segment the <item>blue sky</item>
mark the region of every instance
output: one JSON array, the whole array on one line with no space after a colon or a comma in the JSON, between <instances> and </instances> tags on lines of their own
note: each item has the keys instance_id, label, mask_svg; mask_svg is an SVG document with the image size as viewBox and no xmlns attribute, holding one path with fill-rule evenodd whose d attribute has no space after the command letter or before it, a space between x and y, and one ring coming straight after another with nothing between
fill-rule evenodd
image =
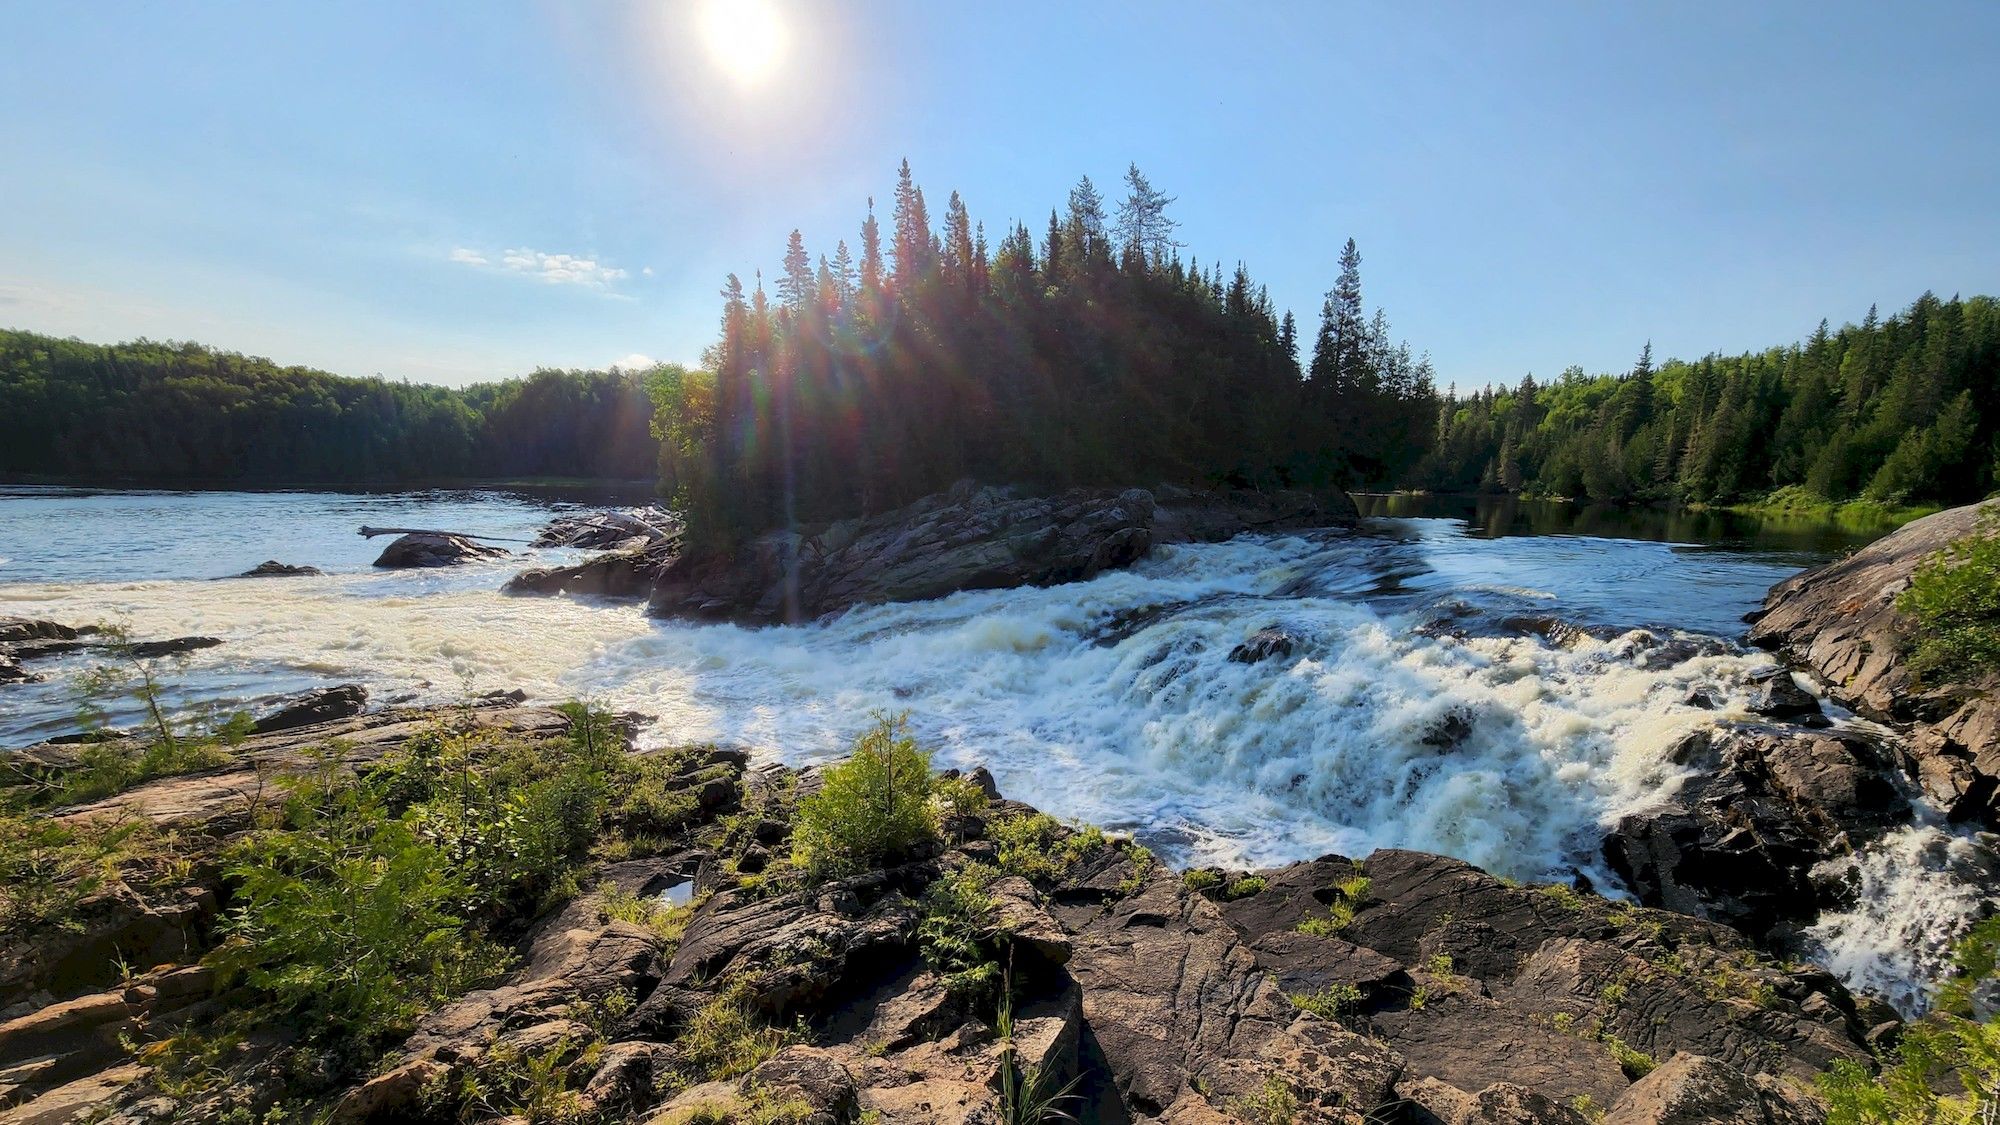
<instances>
[{"instance_id":1,"label":"blue sky","mask_svg":"<svg viewBox=\"0 0 2000 1125\"><path fill-rule=\"evenodd\" d=\"M1172 195L1190 254L1248 265L1309 333L1344 239L1360 242L1365 298L1459 385L1626 367L1649 337L1661 356L1760 347L1935 292L2000 292L2000 4L1520 4L775 2L785 41L773 73L748 83L724 68L702 32L699 3L0 2L10 46L0 94L0 324L95 339L186 338L346 373L454 383L641 355L692 362L714 335L723 274L775 268L793 226L817 253L855 235L868 195L884 200L906 155L938 215L954 187L991 232L1024 217L1036 231L1079 173L1111 188L1130 160Z\"/></svg>"}]
</instances>

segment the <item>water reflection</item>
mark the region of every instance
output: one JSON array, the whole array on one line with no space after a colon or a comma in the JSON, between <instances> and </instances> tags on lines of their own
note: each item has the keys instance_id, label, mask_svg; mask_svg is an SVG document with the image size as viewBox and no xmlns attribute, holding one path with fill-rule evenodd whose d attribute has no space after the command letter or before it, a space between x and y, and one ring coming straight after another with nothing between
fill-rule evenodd
<instances>
[{"instance_id":1,"label":"water reflection","mask_svg":"<svg viewBox=\"0 0 2000 1125\"><path fill-rule=\"evenodd\" d=\"M1864 545L1894 529L1893 522L1871 525L1709 508L1667 507L1625 507L1530 499L1509 495L1455 495L1354 493L1353 497L1363 516L1402 518L1440 517L1464 520L1469 534L1489 538L1562 535L1600 537L1706 545L1726 549L1822 558L1842 554Z\"/></svg>"}]
</instances>

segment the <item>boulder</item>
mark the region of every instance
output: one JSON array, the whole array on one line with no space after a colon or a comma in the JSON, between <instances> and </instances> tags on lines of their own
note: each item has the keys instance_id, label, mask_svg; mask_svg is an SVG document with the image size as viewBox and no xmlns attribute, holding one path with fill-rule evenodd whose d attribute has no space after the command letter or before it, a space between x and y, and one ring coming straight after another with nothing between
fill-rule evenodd
<instances>
[{"instance_id":1,"label":"boulder","mask_svg":"<svg viewBox=\"0 0 2000 1125\"><path fill-rule=\"evenodd\" d=\"M1955 819L2000 829L2000 692L2000 679L1987 674L1967 683L1920 683L1908 664L1908 650L1916 626L1894 606L1920 564L1954 542L1977 533L1993 504L1978 504L1947 510L1912 522L1846 558L1803 572L1775 586L1752 616L1751 642L1779 653L1811 673L1837 702L1872 718L1907 728L1908 769L1929 797Z\"/></svg>"},{"instance_id":2,"label":"boulder","mask_svg":"<svg viewBox=\"0 0 2000 1125\"><path fill-rule=\"evenodd\" d=\"M255 719L253 733L263 734L348 718L359 714L365 709L368 693L364 686L357 684L346 684L307 692L286 701L270 712Z\"/></svg>"},{"instance_id":3,"label":"boulder","mask_svg":"<svg viewBox=\"0 0 2000 1125\"><path fill-rule=\"evenodd\" d=\"M123 649L127 655L139 659L148 659L182 654L221 645L223 641L219 638L204 636L191 636L161 640L132 642Z\"/></svg>"},{"instance_id":4,"label":"boulder","mask_svg":"<svg viewBox=\"0 0 2000 1125\"><path fill-rule=\"evenodd\" d=\"M1158 544L1225 539L1239 533L1344 523L1352 519L1352 501L1323 502L1306 494L1205 493L1163 488L1164 502L1145 489L1077 489L1041 496L967 482L882 515L757 537L728 555L682 556L662 576L651 597L650 611L656 615L772 622L807 620L860 605L929 599L964 590L1048 585L1084 579L1134 563Z\"/></svg>"},{"instance_id":5,"label":"boulder","mask_svg":"<svg viewBox=\"0 0 2000 1125\"><path fill-rule=\"evenodd\" d=\"M578 564L564 566L531 568L516 575L503 586L503 592L511 594L570 595L628 599L645 598L671 564L674 556L671 552L648 545L602 554Z\"/></svg>"},{"instance_id":6,"label":"boulder","mask_svg":"<svg viewBox=\"0 0 2000 1125\"><path fill-rule=\"evenodd\" d=\"M1819 1125L1826 1112L1807 1094L1767 1075L1747 1074L1718 1060L1681 1052L1631 1086L1603 1118L1604 1125Z\"/></svg>"},{"instance_id":7,"label":"boulder","mask_svg":"<svg viewBox=\"0 0 2000 1125\"><path fill-rule=\"evenodd\" d=\"M274 560L268 560L236 576L243 578L322 576L325 572L313 566L287 564Z\"/></svg>"},{"instance_id":8,"label":"boulder","mask_svg":"<svg viewBox=\"0 0 2000 1125\"><path fill-rule=\"evenodd\" d=\"M1811 872L1815 866L1875 838L1904 819L1907 807L1892 778L1893 760L1867 736L1853 731L1809 731L1798 728L1744 723L1693 732L1674 749L1672 759L1696 770L1671 801L1622 817L1604 841L1604 855L1642 903L1724 922L1753 935L1765 935L1781 924L1807 922L1826 905Z\"/></svg>"},{"instance_id":9,"label":"boulder","mask_svg":"<svg viewBox=\"0 0 2000 1125\"><path fill-rule=\"evenodd\" d=\"M388 545L372 565L379 568L432 568L456 565L479 560L509 557L510 552L502 548L478 542L463 535L423 532L403 535Z\"/></svg>"},{"instance_id":10,"label":"boulder","mask_svg":"<svg viewBox=\"0 0 2000 1125\"><path fill-rule=\"evenodd\" d=\"M46 620L17 617L0 617L0 645L10 646L25 642L40 640L74 640L87 631Z\"/></svg>"},{"instance_id":11,"label":"boulder","mask_svg":"<svg viewBox=\"0 0 2000 1125\"><path fill-rule=\"evenodd\" d=\"M0 684L39 682L45 678L21 667L12 656L0 654Z\"/></svg>"},{"instance_id":12,"label":"boulder","mask_svg":"<svg viewBox=\"0 0 2000 1125\"><path fill-rule=\"evenodd\" d=\"M1231 650L1228 658L1231 662L1249 664L1260 662L1266 659L1291 655L1298 643L1295 637L1278 627L1266 627L1255 632Z\"/></svg>"}]
</instances>

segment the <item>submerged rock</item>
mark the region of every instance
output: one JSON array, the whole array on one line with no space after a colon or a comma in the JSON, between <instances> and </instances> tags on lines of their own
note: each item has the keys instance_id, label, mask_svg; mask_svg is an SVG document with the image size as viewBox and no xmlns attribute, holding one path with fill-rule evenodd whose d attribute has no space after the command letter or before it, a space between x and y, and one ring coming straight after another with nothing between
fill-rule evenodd
<instances>
[{"instance_id":1,"label":"submerged rock","mask_svg":"<svg viewBox=\"0 0 2000 1125\"><path fill-rule=\"evenodd\" d=\"M306 565L295 565L282 563L276 560L268 560L236 576L242 578L323 576L324 572L318 568Z\"/></svg>"},{"instance_id":2,"label":"submerged rock","mask_svg":"<svg viewBox=\"0 0 2000 1125\"><path fill-rule=\"evenodd\" d=\"M1042 586L1081 580L1134 563L1158 544L1220 540L1248 531L1324 526L1352 521L1354 508L1344 495L1326 501L1304 493L1220 493L1176 489L1075 489L1045 497L966 482L898 510L865 519L852 519L799 532L775 532L756 538L729 557L681 558L662 576L651 597L650 611L658 615L774 622L805 620L858 605L929 599L964 590Z\"/></svg>"},{"instance_id":3,"label":"submerged rock","mask_svg":"<svg viewBox=\"0 0 2000 1125\"><path fill-rule=\"evenodd\" d=\"M403 535L388 545L372 565L381 568L431 568L455 565L478 560L508 557L511 553L503 548L481 543L462 535L424 532Z\"/></svg>"},{"instance_id":4,"label":"submerged rock","mask_svg":"<svg viewBox=\"0 0 2000 1125\"><path fill-rule=\"evenodd\" d=\"M1236 663L1251 664L1275 657L1288 656L1293 652L1298 642L1291 634L1277 627L1270 627L1259 630L1231 650L1228 659Z\"/></svg>"}]
</instances>

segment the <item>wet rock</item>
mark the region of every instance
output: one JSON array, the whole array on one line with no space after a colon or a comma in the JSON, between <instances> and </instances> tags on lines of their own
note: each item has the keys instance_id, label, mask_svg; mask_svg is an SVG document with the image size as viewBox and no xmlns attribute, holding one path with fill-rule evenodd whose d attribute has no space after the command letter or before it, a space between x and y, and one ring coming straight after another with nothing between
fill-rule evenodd
<instances>
[{"instance_id":1,"label":"wet rock","mask_svg":"<svg viewBox=\"0 0 2000 1125\"><path fill-rule=\"evenodd\" d=\"M358 684L347 684L311 691L287 701L272 711L256 719L252 729L259 734L289 730L300 727L352 717L365 709L368 695L366 687Z\"/></svg>"},{"instance_id":2,"label":"wet rock","mask_svg":"<svg viewBox=\"0 0 2000 1125\"><path fill-rule=\"evenodd\" d=\"M439 533L412 533L404 535L390 543L372 564L379 568L432 568L456 565L479 560L509 557L510 552L502 548L478 542L463 535Z\"/></svg>"},{"instance_id":3,"label":"wet rock","mask_svg":"<svg viewBox=\"0 0 2000 1125\"><path fill-rule=\"evenodd\" d=\"M0 655L0 684L27 683L41 682L45 677L22 668L10 655Z\"/></svg>"},{"instance_id":4,"label":"wet rock","mask_svg":"<svg viewBox=\"0 0 2000 1125\"><path fill-rule=\"evenodd\" d=\"M0 617L0 644L9 646L25 642L40 640L74 640L90 631L72 627L48 620L17 617Z\"/></svg>"},{"instance_id":5,"label":"wet rock","mask_svg":"<svg viewBox=\"0 0 2000 1125\"><path fill-rule=\"evenodd\" d=\"M1904 818L1905 805L1890 775L1894 765L1882 749L1860 733L1806 730L1757 724L1736 724L1691 734L1670 753L1673 760L1699 770L1670 802L1623 817L1604 842L1605 856L1643 903L1722 921L1753 934L1764 934L1780 923L1807 921L1824 905L1811 868L1881 834Z\"/></svg>"},{"instance_id":6,"label":"wet rock","mask_svg":"<svg viewBox=\"0 0 2000 1125\"><path fill-rule=\"evenodd\" d=\"M1774 587L1752 619L1751 642L1778 652L1814 675L1836 701L1874 719L1907 726L1908 768L1928 797L1956 818L2000 829L2000 694L1993 690L2000 682L1989 673L1965 682L1919 683L1908 663L1908 643L1916 626L1894 607L1921 563L1951 543L1980 532L1980 520L1995 506L1983 504L1950 509L1912 522L1846 558L1804 572Z\"/></svg>"},{"instance_id":7,"label":"wet rock","mask_svg":"<svg viewBox=\"0 0 2000 1125\"><path fill-rule=\"evenodd\" d=\"M646 597L674 560L672 551L651 547L640 547L605 554L574 565L527 569L514 576L502 588L508 594L566 595L629 599Z\"/></svg>"},{"instance_id":8,"label":"wet rock","mask_svg":"<svg viewBox=\"0 0 2000 1125\"><path fill-rule=\"evenodd\" d=\"M219 638L204 636L190 636L163 640L134 642L124 647L124 652L133 658L148 659L183 654L221 645L223 641Z\"/></svg>"},{"instance_id":9,"label":"wet rock","mask_svg":"<svg viewBox=\"0 0 2000 1125\"><path fill-rule=\"evenodd\" d=\"M929 599L964 590L1048 585L1084 579L1134 563L1156 544L1225 538L1244 530L1337 523L1351 519L1351 508L1247 493L1199 493L1171 489L1164 503L1147 490L1074 489L1047 497L967 481L901 509L865 519L851 519L800 532L772 532L743 545L728 557L681 558L660 580L648 605L654 614L761 622L805 620L858 605Z\"/></svg>"},{"instance_id":10,"label":"wet rock","mask_svg":"<svg viewBox=\"0 0 2000 1125\"><path fill-rule=\"evenodd\" d=\"M1807 725L1826 725L1818 698L1799 685L1789 671L1779 668L1771 668L1752 675L1756 689L1747 708L1753 713L1767 718L1807 722Z\"/></svg>"},{"instance_id":11,"label":"wet rock","mask_svg":"<svg viewBox=\"0 0 2000 1125\"><path fill-rule=\"evenodd\" d=\"M243 578L322 576L325 572L313 566L287 564L274 560L268 560L236 576Z\"/></svg>"},{"instance_id":12,"label":"wet rock","mask_svg":"<svg viewBox=\"0 0 2000 1125\"><path fill-rule=\"evenodd\" d=\"M1293 653L1298 643L1295 637L1279 627L1268 627L1254 632L1243 642L1234 647L1227 658L1234 663L1252 664L1275 657L1289 656Z\"/></svg>"},{"instance_id":13,"label":"wet rock","mask_svg":"<svg viewBox=\"0 0 2000 1125\"><path fill-rule=\"evenodd\" d=\"M1440 750L1449 750L1462 745L1474 732L1474 723L1472 714L1464 708L1453 708L1427 726L1420 738L1421 744Z\"/></svg>"}]
</instances>

